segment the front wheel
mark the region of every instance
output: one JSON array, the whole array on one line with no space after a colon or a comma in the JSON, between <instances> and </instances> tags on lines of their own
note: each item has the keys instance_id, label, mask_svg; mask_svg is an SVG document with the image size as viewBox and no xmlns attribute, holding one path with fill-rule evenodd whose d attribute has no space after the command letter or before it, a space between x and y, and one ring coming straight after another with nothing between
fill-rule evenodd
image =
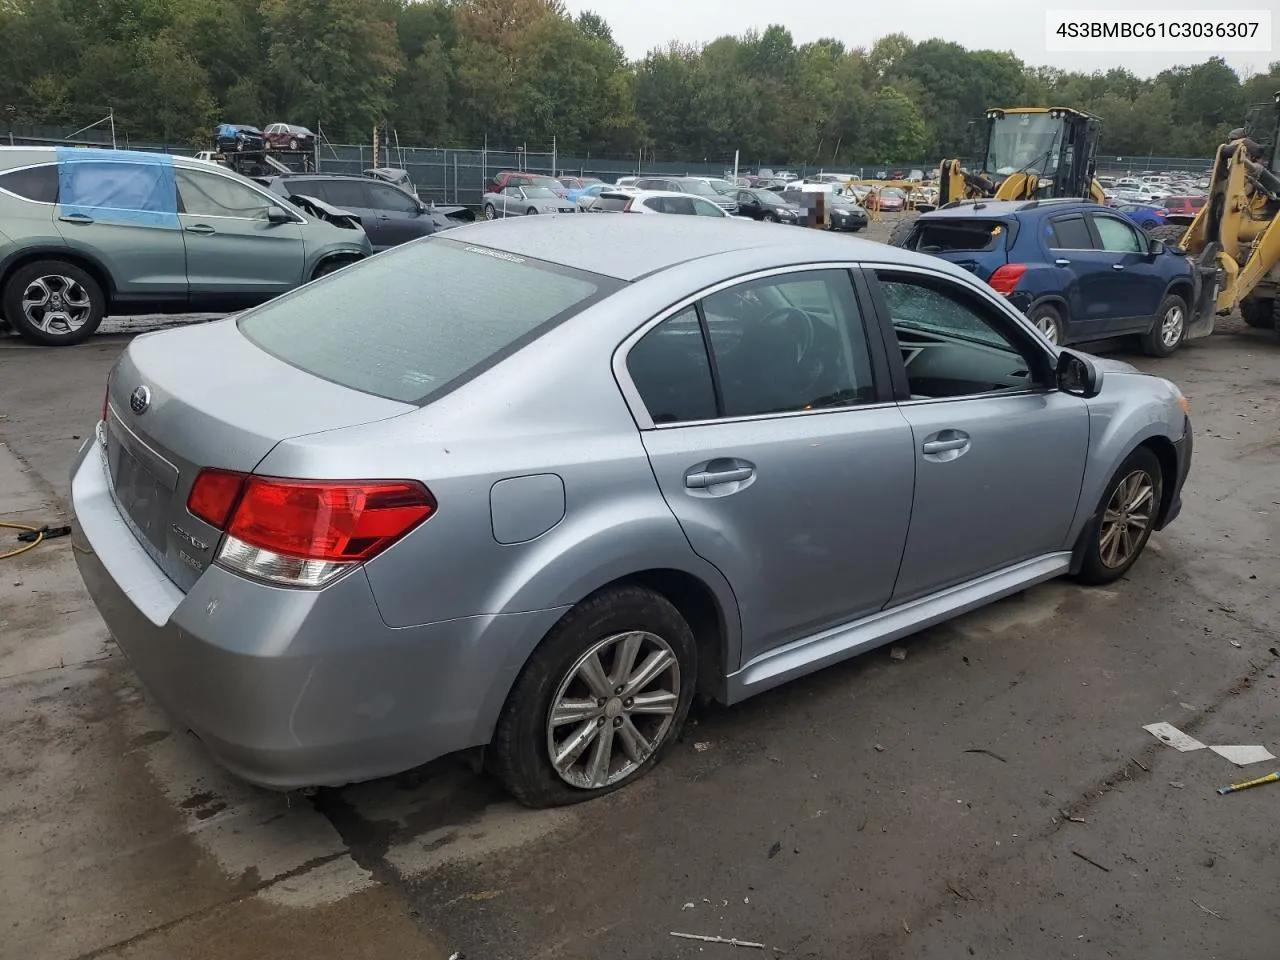
<instances>
[{"instance_id":1,"label":"front wheel","mask_svg":"<svg viewBox=\"0 0 1280 960\"><path fill-rule=\"evenodd\" d=\"M776 214L767 211L762 214L761 219L763 222L774 223L778 221Z\"/></svg>"},{"instance_id":2,"label":"front wheel","mask_svg":"<svg viewBox=\"0 0 1280 960\"><path fill-rule=\"evenodd\" d=\"M14 272L3 291L3 313L14 330L29 341L48 346L72 345L87 339L99 326L105 314L106 298L100 285L87 271L75 264L59 260L45 260L25 265Z\"/></svg>"},{"instance_id":3,"label":"front wheel","mask_svg":"<svg viewBox=\"0 0 1280 960\"><path fill-rule=\"evenodd\" d=\"M290 139L289 144L289 151L298 151L298 141L295 139Z\"/></svg>"},{"instance_id":4,"label":"front wheel","mask_svg":"<svg viewBox=\"0 0 1280 960\"><path fill-rule=\"evenodd\" d=\"M684 619L666 598L636 585L602 591L582 602L565 616L536 649L516 681L500 716L488 755L489 767L518 801L532 807L550 807L580 802L614 791L644 776L676 740L686 718L696 683L697 654L694 636Z\"/></svg>"},{"instance_id":5,"label":"front wheel","mask_svg":"<svg viewBox=\"0 0 1280 960\"><path fill-rule=\"evenodd\" d=\"M1276 325L1277 315L1280 315L1280 300L1263 299L1255 297L1247 297L1240 302L1240 310L1245 323L1252 328L1261 329L1273 329Z\"/></svg>"},{"instance_id":6,"label":"front wheel","mask_svg":"<svg viewBox=\"0 0 1280 960\"><path fill-rule=\"evenodd\" d=\"M526 215L538 215L538 209L531 207L526 210Z\"/></svg>"},{"instance_id":7,"label":"front wheel","mask_svg":"<svg viewBox=\"0 0 1280 960\"><path fill-rule=\"evenodd\" d=\"M1154 322L1149 330L1142 338L1142 349L1149 355L1155 357L1167 357L1176 351L1183 341L1186 331L1187 304L1180 296L1169 295L1162 302Z\"/></svg>"},{"instance_id":8,"label":"front wheel","mask_svg":"<svg viewBox=\"0 0 1280 960\"><path fill-rule=\"evenodd\" d=\"M1162 475L1158 457L1147 447L1139 447L1123 462L1108 485L1095 514L1082 534L1084 554L1081 568L1075 578L1087 584L1105 584L1117 580L1131 568L1145 547L1154 528L1162 498Z\"/></svg>"}]
</instances>

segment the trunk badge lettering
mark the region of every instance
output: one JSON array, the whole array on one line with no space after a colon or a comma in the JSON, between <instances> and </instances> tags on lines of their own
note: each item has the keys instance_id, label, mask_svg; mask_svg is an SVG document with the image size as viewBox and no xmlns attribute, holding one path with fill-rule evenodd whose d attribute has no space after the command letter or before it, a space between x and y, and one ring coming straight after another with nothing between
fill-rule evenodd
<instances>
[{"instance_id":1,"label":"trunk badge lettering","mask_svg":"<svg viewBox=\"0 0 1280 960\"><path fill-rule=\"evenodd\" d=\"M171 531L181 539L194 548L201 551L208 551L208 545L181 528L174 522L170 527Z\"/></svg>"},{"instance_id":2,"label":"trunk badge lettering","mask_svg":"<svg viewBox=\"0 0 1280 960\"><path fill-rule=\"evenodd\" d=\"M130 408L135 415L140 415L144 413L149 409L151 402L151 392L147 386L141 385L134 390L130 396L129 400Z\"/></svg>"}]
</instances>

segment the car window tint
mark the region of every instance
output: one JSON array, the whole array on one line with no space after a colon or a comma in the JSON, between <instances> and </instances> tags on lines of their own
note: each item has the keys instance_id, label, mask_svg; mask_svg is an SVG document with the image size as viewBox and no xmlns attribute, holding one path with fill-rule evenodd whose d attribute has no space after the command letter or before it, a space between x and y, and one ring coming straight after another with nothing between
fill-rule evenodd
<instances>
[{"instance_id":1,"label":"car window tint","mask_svg":"<svg viewBox=\"0 0 1280 960\"><path fill-rule=\"evenodd\" d=\"M45 203L56 203L58 198L58 173L56 165L51 164L44 165L11 171L0 175L0 188L25 199Z\"/></svg>"},{"instance_id":2,"label":"car window tint","mask_svg":"<svg viewBox=\"0 0 1280 960\"><path fill-rule=\"evenodd\" d=\"M955 282L939 277L931 278L880 271L878 278L900 349L913 399L954 397L1027 388L1034 385L1028 361L1006 332L1013 323Z\"/></svg>"},{"instance_id":3,"label":"car window tint","mask_svg":"<svg viewBox=\"0 0 1280 960\"><path fill-rule=\"evenodd\" d=\"M364 183L354 180L333 179L324 181L324 188L328 202L336 206L346 208L366 208L370 206Z\"/></svg>"},{"instance_id":4,"label":"car window tint","mask_svg":"<svg viewBox=\"0 0 1280 960\"><path fill-rule=\"evenodd\" d=\"M641 201L641 205L650 210L660 213L667 213L667 198L663 197L650 197Z\"/></svg>"},{"instance_id":5,"label":"car window tint","mask_svg":"<svg viewBox=\"0 0 1280 960\"><path fill-rule=\"evenodd\" d=\"M725 215L723 210L715 204L700 198L692 198L692 204L695 214L700 216L721 217Z\"/></svg>"},{"instance_id":6,"label":"car window tint","mask_svg":"<svg viewBox=\"0 0 1280 960\"><path fill-rule=\"evenodd\" d=\"M376 184L364 184L365 188L371 195L371 208L409 214L414 214L418 212L418 204L404 192L393 187Z\"/></svg>"},{"instance_id":7,"label":"car window tint","mask_svg":"<svg viewBox=\"0 0 1280 960\"><path fill-rule=\"evenodd\" d=\"M693 202L691 197L666 197L664 201L666 213L670 214L687 215L691 216L696 214Z\"/></svg>"},{"instance_id":8,"label":"car window tint","mask_svg":"<svg viewBox=\"0 0 1280 960\"><path fill-rule=\"evenodd\" d=\"M1112 252L1137 253L1144 252L1144 247L1136 231L1127 224L1115 218L1102 216L1094 216L1094 223L1103 249Z\"/></svg>"},{"instance_id":9,"label":"car window tint","mask_svg":"<svg viewBox=\"0 0 1280 960\"><path fill-rule=\"evenodd\" d=\"M707 296L703 304L720 386L724 416L737 417L866 403L875 399L868 346L848 273L838 269L787 274L750 281Z\"/></svg>"},{"instance_id":10,"label":"car window tint","mask_svg":"<svg viewBox=\"0 0 1280 960\"><path fill-rule=\"evenodd\" d=\"M625 208L630 201L629 197L613 195L603 195L598 198L593 206L594 210L620 212Z\"/></svg>"},{"instance_id":11,"label":"car window tint","mask_svg":"<svg viewBox=\"0 0 1280 960\"><path fill-rule=\"evenodd\" d=\"M267 198L250 187L225 176L180 168L176 172L177 187L185 212L189 215L252 219L265 218L272 203Z\"/></svg>"},{"instance_id":12,"label":"car window tint","mask_svg":"<svg viewBox=\"0 0 1280 960\"><path fill-rule=\"evenodd\" d=\"M717 412L713 380L702 332L695 308L690 307L656 326L631 348L627 357L627 370L654 424L715 419Z\"/></svg>"},{"instance_id":13,"label":"car window tint","mask_svg":"<svg viewBox=\"0 0 1280 960\"><path fill-rule=\"evenodd\" d=\"M618 281L476 246L436 238L398 247L302 287L241 316L239 330L264 350L311 374L360 391L408 403L422 403L519 348L551 326L622 286ZM352 336L352 317L360 317L359 336Z\"/></svg>"},{"instance_id":14,"label":"car window tint","mask_svg":"<svg viewBox=\"0 0 1280 960\"><path fill-rule=\"evenodd\" d=\"M1093 240L1083 216L1072 216L1056 219L1052 221L1049 232L1050 236L1050 247L1054 249L1070 249L1085 250L1094 248Z\"/></svg>"}]
</instances>

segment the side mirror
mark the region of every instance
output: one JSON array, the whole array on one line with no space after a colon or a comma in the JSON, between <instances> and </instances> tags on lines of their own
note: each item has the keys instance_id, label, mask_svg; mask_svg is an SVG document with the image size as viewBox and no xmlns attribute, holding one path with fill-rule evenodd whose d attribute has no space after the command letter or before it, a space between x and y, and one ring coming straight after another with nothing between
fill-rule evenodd
<instances>
[{"instance_id":1,"label":"side mirror","mask_svg":"<svg viewBox=\"0 0 1280 960\"><path fill-rule=\"evenodd\" d=\"M1149 241L1149 251L1152 256L1158 256L1162 254L1166 251L1166 245L1164 241L1160 239L1153 239Z\"/></svg>"},{"instance_id":2,"label":"side mirror","mask_svg":"<svg viewBox=\"0 0 1280 960\"><path fill-rule=\"evenodd\" d=\"M282 224L294 222L294 218L288 211L281 207L273 205L268 209L268 221L272 224Z\"/></svg>"},{"instance_id":3,"label":"side mirror","mask_svg":"<svg viewBox=\"0 0 1280 960\"><path fill-rule=\"evenodd\" d=\"M1059 355L1056 370L1056 385L1061 392L1087 399L1097 396L1101 391L1103 376L1102 372L1090 358L1070 350L1062 350Z\"/></svg>"}]
</instances>

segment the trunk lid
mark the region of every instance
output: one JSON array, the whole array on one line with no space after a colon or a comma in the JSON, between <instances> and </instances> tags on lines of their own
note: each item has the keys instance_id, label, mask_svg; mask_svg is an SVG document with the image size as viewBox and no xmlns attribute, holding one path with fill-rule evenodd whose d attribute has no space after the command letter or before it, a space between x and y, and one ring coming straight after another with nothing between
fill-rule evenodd
<instances>
[{"instance_id":1,"label":"trunk lid","mask_svg":"<svg viewBox=\"0 0 1280 960\"><path fill-rule=\"evenodd\" d=\"M192 328L143 335L131 342L110 374L108 416L100 432L110 484L123 519L153 559L181 590L189 590L214 557L221 533L190 514L185 507L194 478L205 466L249 472L283 439L385 419L418 409L414 406L367 394L323 380L278 360L240 335L233 318Z\"/></svg>"}]
</instances>

